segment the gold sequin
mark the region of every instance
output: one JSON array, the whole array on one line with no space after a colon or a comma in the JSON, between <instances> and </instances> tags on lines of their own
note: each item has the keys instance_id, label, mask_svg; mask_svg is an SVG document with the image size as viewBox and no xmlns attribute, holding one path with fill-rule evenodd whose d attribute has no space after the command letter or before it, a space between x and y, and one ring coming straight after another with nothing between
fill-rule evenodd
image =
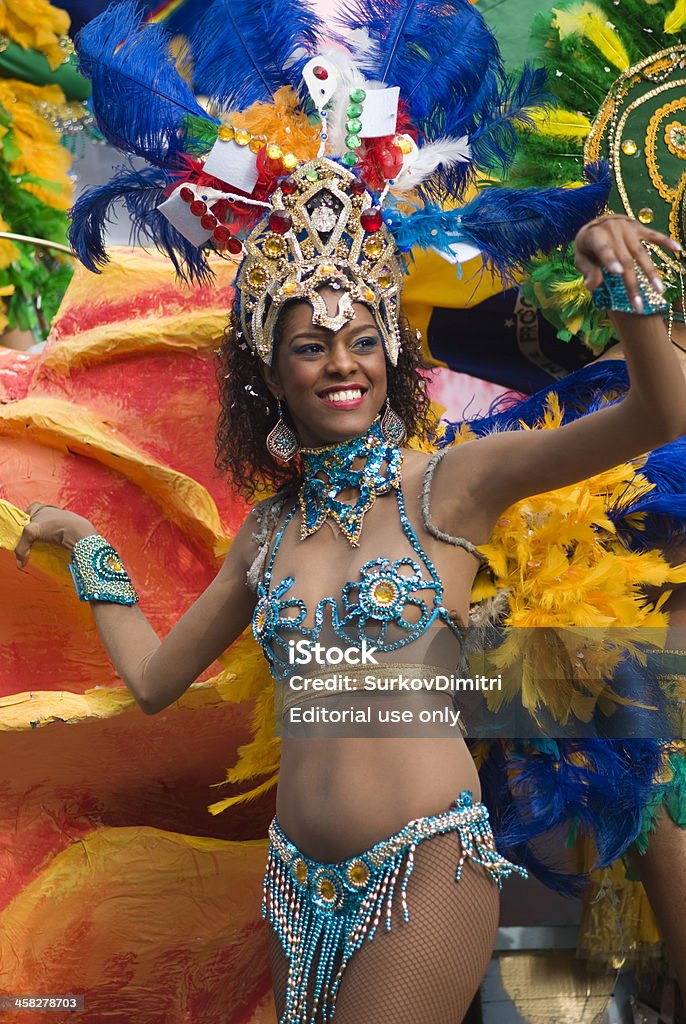
<instances>
[{"instance_id":1,"label":"gold sequin","mask_svg":"<svg viewBox=\"0 0 686 1024\"><path fill-rule=\"evenodd\" d=\"M286 244L284 240L281 236L273 235L267 237L264 243L264 251L267 256L272 259L279 258L285 254L286 250Z\"/></svg>"},{"instance_id":2,"label":"gold sequin","mask_svg":"<svg viewBox=\"0 0 686 1024\"><path fill-rule=\"evenodd\" d=\"M294 876L299 883L304 885L307 882L308 872L307 866L303 859L298 858L293 861L292 868Z\"/></svg>"},{"instance_id":3,"label":"gold sequin","mask_svg":"<svg viewBox=\"0 0 686 1024\"><path fill-rule=\"evenodd\" d=\"M370 870L368 866L361 858L350 863L347 870L347 879L350 884L357 888L361 888L365 886L370 877Z\"/></svg>"},{"instance_id":4,"label":"gold sequin","mask_svg":"<svg viewBox=\"0 0 686 1024\"><path fill-rule=\"evenodd\" d=\"M265 284L268 278L266 270L262 267L258 265L250 269L247 277L249 285L254 288L260 288Z\"/></svg>"},{"instance_id":5,"label":"gold sequin","mask_svg":"<svg viewBox=\"0 0 686 1024\"><path fill-rule=\"evenodd\" d=\"M382 581L373 588L372 597L381 605L389 605L395 598L397 594L396 587L388 581Z\"/></svg>"},{"instance_id":6,"label":"gold sequin","mask_svg":"<svg viewBox=\"0 0 686 1024\"><path fill-rule=\"evenodd\" d=\"M383 253L385 245L383 239L377 236L373 236L365 241L362 248L365 255L373 259L378 258Z\"/></svg>"}]
</instances>

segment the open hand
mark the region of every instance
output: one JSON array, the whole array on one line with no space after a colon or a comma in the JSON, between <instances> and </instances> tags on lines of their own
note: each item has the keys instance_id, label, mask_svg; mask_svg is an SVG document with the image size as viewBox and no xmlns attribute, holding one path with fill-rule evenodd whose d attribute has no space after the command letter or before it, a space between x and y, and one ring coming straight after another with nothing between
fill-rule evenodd
<instances>
[{"instance_id":1,"label":"open hand","mask_svg":"<svg viewBox=\"0 0 686 1024\"><path fill-rule=\"evenodd\" d=\"M635 264L644 272L653 288L662 295L665 287L644 243L650 243L675 253L683 251L680 243L659 232L654 231L633 218L622 215L598 217L581 228L575 239L575 264L584 277L585 286L592 291L602 284L602 267L611 273L623 275L627 293L636 313L643 313L643 302L635 268Z\"/></svg>"}]
</instances>

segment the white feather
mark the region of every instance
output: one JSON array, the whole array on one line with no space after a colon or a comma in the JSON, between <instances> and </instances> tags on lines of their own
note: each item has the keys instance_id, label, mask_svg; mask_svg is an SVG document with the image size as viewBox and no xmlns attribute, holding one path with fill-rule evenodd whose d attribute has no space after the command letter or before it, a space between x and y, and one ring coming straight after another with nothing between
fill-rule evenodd
<instances>
[{"instance_id":1,"label":"white feather","mask_svg":"<svg viewBox=\"0 0 686 1024\"><path fill-rule=\"evenodd\" d=\"M391 189L394 193L408 191L414 189L433 174L440 165L446 166L459 162L470 162L472 158L468 135L460 138L446 137L427 144L407 155L404 161L403 167L396 177Z\"/></svg>"},{"instance_id":2,"label":"white feather","mask_svg":"<svg viewBox=\"0 0 686 1024\"><path fill-rule=\"evenodd\" d=\"M361 70L368 71L378 66L381 59L381 52L379 42L371 38L368 29L362 27L348 32L345 37L345 42L351 53L354 61Z\"/></svg>"}]
</instances>

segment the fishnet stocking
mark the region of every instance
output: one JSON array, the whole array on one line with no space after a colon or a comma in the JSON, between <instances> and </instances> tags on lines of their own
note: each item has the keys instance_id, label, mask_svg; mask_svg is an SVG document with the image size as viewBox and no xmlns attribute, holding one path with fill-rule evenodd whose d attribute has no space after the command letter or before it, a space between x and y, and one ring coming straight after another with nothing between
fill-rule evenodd
<instances>
[{"instance_id":1,"label":"fishnet stocking","mask_svg":"<svg viewBox=\"0 0 686 1024\"><path fill-rule=\"evenodd\" d=\"M400 898L394 900L391 932L386 932L381 924L371 942L366 942L350 959L341 982L334 1017L335 1024L461 1024L487 967L495 940L499 911L499 890L483 868L466 859L459 883L453 879L460 849L458 835L451 833L426 840L417 846L414 869L408 888L409 923L403 922ZM276 1008L279 1019L284 1012L288 964L278 936L270 931L270 957Z\"/></svg>"}]
</instances>

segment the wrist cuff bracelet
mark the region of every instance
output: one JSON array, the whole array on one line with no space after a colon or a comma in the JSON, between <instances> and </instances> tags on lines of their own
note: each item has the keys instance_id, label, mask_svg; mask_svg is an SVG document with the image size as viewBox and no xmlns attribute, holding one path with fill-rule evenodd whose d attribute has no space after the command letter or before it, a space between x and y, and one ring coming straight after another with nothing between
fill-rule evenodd
<instances>
[{"instance_id":1,"label":"wrist cuff bracelet","mask_svg":"<svg viewBox=\"0 0 686 1024\"><path fill-rule=\"evenodd\" d=\"M602 268L603 284L592 292L593 302L596 308L611 310L638 315L633 307L625 285L623 274L612 273L606 268ZM665 299L650 283L644 272L637 265L635 269L644 308L642 316L668 312L669 304Z\"/></svg>"},{"instance_id":2,"label":"wrist cuff bracelet","mask_svg":"<svg viewBox=\"0 0 686 1024\"><path fill-rule=\"evenodd\" d=\"M80 539L73 547L71 560L69 567L79 599L83 601L97 600L130 605L137 603L139 599L136 592L116 550L101 535L93 534Z\"/></svg>"}]
</instances>

